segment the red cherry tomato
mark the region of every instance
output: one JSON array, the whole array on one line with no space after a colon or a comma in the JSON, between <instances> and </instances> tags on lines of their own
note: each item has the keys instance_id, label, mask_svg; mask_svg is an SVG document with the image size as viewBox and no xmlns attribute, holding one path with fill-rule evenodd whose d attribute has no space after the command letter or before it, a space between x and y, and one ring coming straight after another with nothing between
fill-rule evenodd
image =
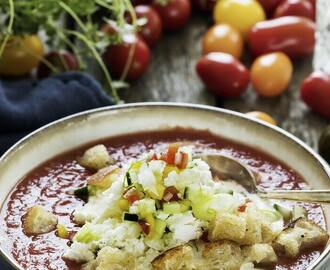
<instances>
[{"instance_id":1,"label":"red cherry tomato","mask_svg":"<svg viewBox=\"0 0 330 270\"><path fill-rule=\"evenodd\" d=\"M269 16L273 14L273 12L278 5L281 1L282 0L258 0L258 1L262 6L267 14Z\"/></svg>"},{"instance_id":2,"label":"red cherry tomato","mask_svg":"<svg viewBox=\"0 0 330 270\"><path fill-rule=\"evenodd\" d=\"M307 0L313 5L314 9L316 8L316 4L317 0Z\"/></svg>"},{"instance_id":3,"label":"red cherry tomato","mask_svg":"<svg viewBox=\"0 0 330 270\"><path fill-rule=\"evenodd\" d=\"M271 52L281 51L293 58L304 56L313 52L315 43L315 24L311 19L295 16L287 16L257 23L251 30L248 37L249 46L254 56L256 56Z\"/></svg>"},{"instance_id":4,"label":"red cherry tomato","mask_svg":"<svg viewBox=\"0 0 330 270\"><path fill-rule=\"evenodd\" d=\"M164 30L168 31L172 31L177 30L185 26L187 23L190 17L191 11L191 5L189 0L170 0L166 5L162 5L158 3L154 3L153 6L159 14L161 18Z\"/></svg>"},{"instance_id":5,"label":"red cherry tomato","mask_svg":"<svg viewBox=\"0 0 330 270\"><path fill-rule=\"evenodd\" d=\"M212 11L216 3L216 0L192 0L192 2L193 6L197 8L198 10L205 11Z\"/></svg>"},{"instance_id":6,"label":"red cherry tomato","mask_svg":"<svg viewBox=\"0 0 330 270\"><path fill-rule=\"evenodd\" d=\"M54 51L49 53L44 57L46 61L50 62L59 72L71 71L78 70L79 68L79 64L77 59L72 53L65 51ZM37 77L41 79L41 78L45 78L51 75L52 74L52 70L45 63L41 62L40 63L37 70Z\"/></svg>"},{"instance_id":7,"label":"red cherry tomato","mask_svg":"<svg viewBox=\"0 0 330 270\"><path fill-rule=\"evenodd\" d=\"M150 59L150 50L146 43L139 37L134 35L129 35L124 38L124 43L119 45L110 45L107 49L104 55L105 62L106 62L112 74L116 77L121 77L129 60L130 51L133 51L131 62L129 66L127 74L126 79L131 80L137 79L145 73L149 65Z\"/></svg>"},{"instance_id":8,"label":"red cherry tomato","mask_svg":"<svg viewBox=\"0 0 330 270\"><path fill-rule=\"evenodd\" d=\"M286 16L299 16L306 17L312 20L315 20L315 11L314 7L310 1L306 0L285 0L277 7L274 13L274 18Z\"/></svg>"},{"instance_id":9,"label":"red cherry tomato","mask_svg":"<svg viewBox=\"0 0 330 270\"><path fill-rule=\"evenodd\" d=\"M319 114L325 117L330 118L330 75L324 73L320 71L314 72L308 77L304 80L301 86L301 97L304 102L314 111Z\"/></svg>"},{"instance_id":10,"label":"red cherry tomato","mask_svg":"<svg viewBox=\"0 0 330 270\"><path fill-rule=\"evenodd\" d=\"M156 11L150 6L144 5L140 5L135 7L135 11L138 18L146 18L147 22L146 24L142 26L140 31L139 32L139 33L146 43L151 47L155 46L156 44L159 40L161 36L162 32L162 25L160 17Z\"/></svg>"},{"instance_id":11,"label":"red cherry tomato","mask_svg":"<svg viewBox=\"0 0 330 270\"><path fill-rule=\"evenodd\" d=\"M241 63L231 55L223 53L215 52L217 53L210 53L200 58L196 66L196 70L201 79L209 90L216 95L226 97L239 97L246 89L249 83L249 72L242 63Z\"/></svg>"}]
</instances>

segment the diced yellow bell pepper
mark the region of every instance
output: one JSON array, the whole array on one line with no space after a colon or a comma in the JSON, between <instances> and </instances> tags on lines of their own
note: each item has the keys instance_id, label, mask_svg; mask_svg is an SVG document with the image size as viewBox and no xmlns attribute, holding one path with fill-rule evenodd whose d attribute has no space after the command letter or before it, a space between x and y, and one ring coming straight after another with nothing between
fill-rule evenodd
<instances>
[{"instance_id":1,"label":"diced yellow bell pepper","mask_svg":"<svg viewBox=\"0 0 330 270\"><path fill-rule=\"evenodd\" d=\"M58 224L57 227L57 233L60 238L64 239L68 239L69 237L69 232L66 227L62 224Z\"/></svg>"}]
</instances>

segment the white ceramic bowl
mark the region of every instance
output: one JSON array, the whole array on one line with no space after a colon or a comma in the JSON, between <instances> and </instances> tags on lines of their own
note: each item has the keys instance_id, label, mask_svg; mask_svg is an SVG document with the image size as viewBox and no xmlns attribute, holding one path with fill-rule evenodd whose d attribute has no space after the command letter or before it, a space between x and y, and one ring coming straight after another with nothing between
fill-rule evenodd
<instances>
[{"instance_id":1,"label":"white ceramic bowl","mask_svg":"<svg viewBox=\"0 0 330 270\"><path fill-rule=\"evenodd\" d=\"M207 106L172 103L139 103L107 107L88 111L64 118L48 125L34 132L17 143L0 158L0 206L5 203L7 195L15 186L21 178L34 168L45 161L61 153L92 141L117 135L145 131L168 129L179 126L205 130L209 130L215 134L238 142L263 151L273 156L301 174L312 188L319 189L330 189L330 169L326 162L310 148L292 135L279 128L264 123L257 120L253 120L242 114L230 111ZM309 269L326 269L326 263L330 250L329 244L320 258L313 263ZM2 249L0 243L0 252L16 269L21 269L10 255ZM324 206L328 229L330 227L330 206Z\"/></svg>"}]
</instances>

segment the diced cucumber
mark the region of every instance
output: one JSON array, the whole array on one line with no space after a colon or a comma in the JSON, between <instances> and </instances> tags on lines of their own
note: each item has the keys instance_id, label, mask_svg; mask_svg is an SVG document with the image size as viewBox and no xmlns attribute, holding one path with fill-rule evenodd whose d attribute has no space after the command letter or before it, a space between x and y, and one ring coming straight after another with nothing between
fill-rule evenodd
<instances>
[{"instance_id":1,"label":"diced cucumber","mask_svg":"<svg viewBox=\"0 0 330 270\"><path fill-rule=\"evenodd\" d=\"M307 212L305 208L301 206L297 205L296 204L293 208L293 210L292 219L295 220L299 218L306 218L307 216Z\"/></svg>"},{"instance_id":2,"label":"diced cucumber","mask_svg":"<svg viewBox=\"0 0 330 270\"><path fill-rule=\"evenodd\" d=\"M261 209L259 210L263 217L263 218L272 223L273 222L275 222L281 219L282 219L282 215L277 211L273 210L275 211L265 209Z\"/></svg>"},{"instance_id":3,"label":"diced cucumber","mask_svg":"<svg viewBox=\"0 0 330 270\"><path fill-rule=\"evenodd\" d=\"M88 186L86 186L75 190L74 193L75 196L79 198L84 200L88 200L89 192Z\"/></svg>"},{"instance_id":4,"label":"diced cucumber","mask_svg":"<svg viewBox=\"0 0 330 270\"><path fill-rule=\"evenodd\" d=\"M191 202L188 200L182 200L180 201L181 207L181 211L184 212L185 212L191 209Z\"/></svg>"},{"instance_id":5,"label":"diced cucumber","mask_svg":"<svg viewBox=\"0 0 330 270\"><path fill-rule=\"evenodd\" d=\"M87 223L80 229L74 237L73 240L81 243L85 243L87 244L93 241L96 241L101 239L101 234L95 230L92 224Z\"/></svg>"},{"instance_id":6,"label":"diced cucumber","mask_svg":"<svg viewBox=\"0 0 330 270\"><path fill-rule=\"evenodd\" d=\"M138 215L125 212L123 215L123 220L128 221L130 221L137 222L139 219Z\"/></svg>"},{"instance_id":7,"label":"diced cucumber","mask_svg":"<svg viewBox=\"0 0 330 270\"><path fill-rule=\"evenodd\" d=\"M180 171L176 166L172 165L167 165L164 169L163 174L163 178L165 178L173 171L177 173L181 172Z\"/></svg>"},{"instance_id":8,"label":"diced cucumber","mask_svg":"<svg viewBox=\"0 0 330 270\"><path fill-rule=\"evenodd\" d=\"M176 202L170 202L168 203L164 203L163 206L163 212L167 214L177 214L181 213L181 207L180 203Z\"/></svg>"},{"instance_id":9,"label":"diced cucumber","mask_svg":"<svg viewBox=\"0 0 330 270\"><path fill-rule=\"evenodd\" d=\"M132 185L132 181L129 171L128 171L125 176L125 178L124 187L128 187Z\"/></svg>"},{"instance_id":10,"label":"diced cucumber","mask_svg":"<svg viewBox=\"0 0 330 270\"><path fill-rule=\"evenodd\" d=\"M189 187L185 187L184 190L183 194L183 198L186 199L188 198Z\"/></svg>"},{"instance_id":11,"label":"diced cucumber","mask_svg":"<svg viewBox=\"0 0 330 270\"><path fill-rule=\"evenodd\" d=\"M163 212L167 214L176 214L183 213L189 210L191 207L190 201L186 200L181 200L183 201L176 202L172 202L164 203L163 206Z\"/></svg>"},{"instance_id":12,"label":"diced cucumber","mask_svg":"<svg viewBox=\"0 0 330 270\"><path fill-rule=\"evenodd\" d=\"M166 222L164 220L156 219L155 220L155 224L154 229L151 233L150 238L154 239L158 239L162 238L163 235L165 231L166 227Z\"/></svg>"},{"instance_id":13,"label":"diced cucumber","mask_svg":"<svg viewBox=\"0 0 330 270\"><path fill-rule=\"evenodd\" d=\"M209 221L215 218L216 212L215 210L211 209L212 202L213 202L213 195L206 192L199 188L195 189L193 189L189 188L187 196L190 201L191 201L192 211L195 217L204 220Z\"/></svg>"},{"instance_id":14,"label":"diced cucumber","mask_svg":"<svg viewBox=\"0 0 330 270\"><path fill-rule=\"evenodd\" d=\"M278 204L274 204L274 209L280 213L285 221L289 221L291 219L292 215L292 209L289 208Z\"/></svg>"},{"instance_id":15,"label":"diced cucumber","mask_svg":"<svg viewBox=\"0 0 330 270\"><path fill-rule=\"evenodd\" d=\"M156 212L155 200L146 198L141 200L138 203L138 211L141 217L141 218L145 218L148 215L152 214Z\"/></svg>"}]
</instances>

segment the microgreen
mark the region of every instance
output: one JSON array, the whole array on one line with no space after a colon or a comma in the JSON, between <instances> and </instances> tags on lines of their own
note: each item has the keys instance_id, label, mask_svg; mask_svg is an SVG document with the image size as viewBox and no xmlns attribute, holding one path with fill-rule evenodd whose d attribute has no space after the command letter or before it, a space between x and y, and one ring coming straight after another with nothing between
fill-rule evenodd
<instances>
[{"instance_id":1,"label":"microgreen","mask_svg":"<svg viewBox=\"0 0 330 270\"><path fill-rule=\"evenodd\" d=\"M35 34L41 31L47 34L47 43L50 47L58 50L66 48L74 52L80 63L81 68L86 68L85 59L92 56L100 66L104 73L107 87L114 98L118 103L119 99L116 86L123 85L123 83L113 82L102 58L101 55L110 44L117 44L122 42L122 36L127 33L136 31L138 25L135 13L130 0L25 0L0 0L0 22L1 26L0 31L0 57L10 37L20 35L26 35ZM110 36L100 30L100 23L107 22L114 26L116 33ZM64 23L66 18L70 18L74 23L76 29L69 29ZM102 10L107 15L98 21L93 20L93 16ZM128 24L124 18L128 12L132 18L132 24ZM132 60L128 59L128 66Z\"/></svg>"}]
</instances>

